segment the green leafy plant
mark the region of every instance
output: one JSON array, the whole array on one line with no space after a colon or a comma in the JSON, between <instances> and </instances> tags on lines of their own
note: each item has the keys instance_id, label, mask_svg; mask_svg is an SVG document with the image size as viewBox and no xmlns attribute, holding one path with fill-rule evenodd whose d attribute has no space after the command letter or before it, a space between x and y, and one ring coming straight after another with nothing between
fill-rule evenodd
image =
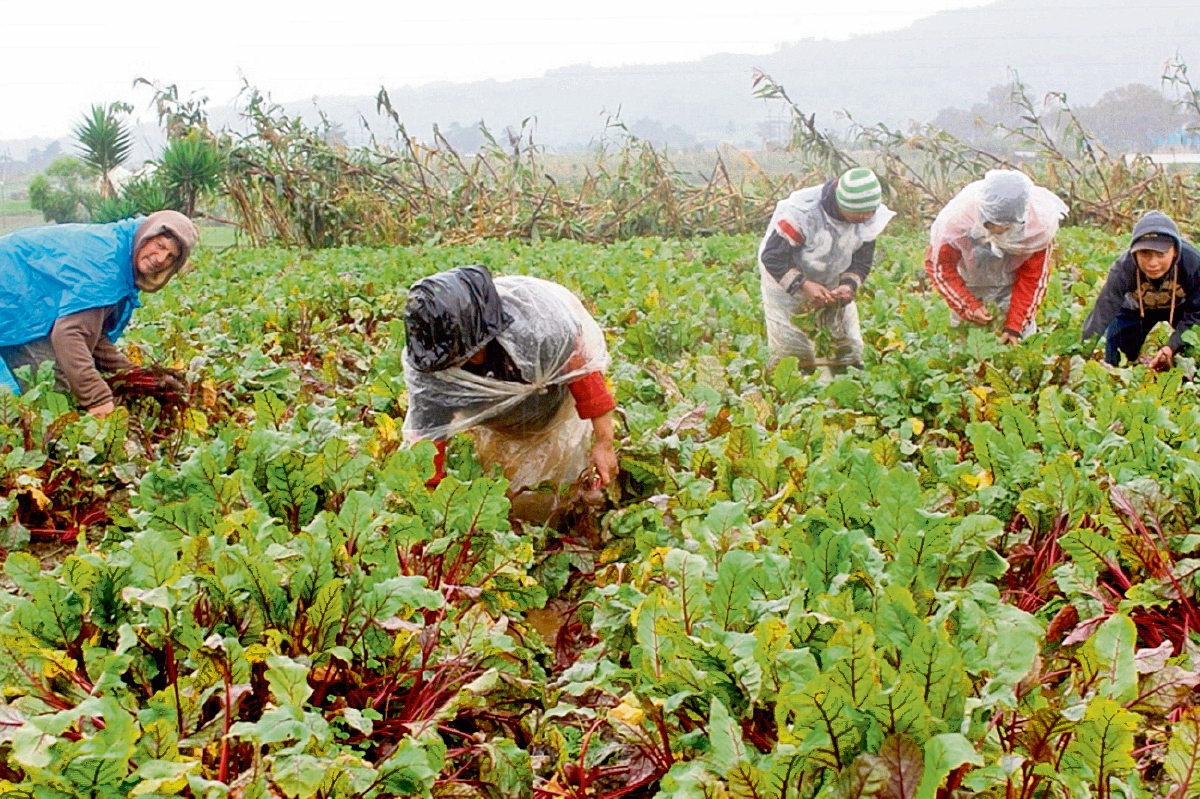
<instances>
[{"instance_id":1,"label":"green leafy plant","mask_svg":"<svg viewBox=\"0 0 1200 799\"><path fill-rule=\"evenodd\" d=\"M175 207L188 216L194 216L198 199L215 191L220 185L223 172L223 165L221 156L212 140L201 135L199 131L194 131L185 136L170 140L160 158L156 175Z\"/></svg>"},{"instance_id":2,"label":"green leafy plant","mask_svg":"<svg viewBox=\"0 0 1200 799\"><path fill-rule=\"evenodd\" d=\"M1077 333L1120 240L1094 229L1064 229L1037 334L1010 348L992 330L951 328L944 304L920 284L924 237L903 232L881 239L876 271L859 296L868 369L837 376L801 373L791 358L767 370L753 236L626 240L603 247L564 241L377 249L199 251L195 268L141 309L126 343L132 357L184 370L191 389L176 432L158 436L155 419L122 408L102 422L80 414L44 371L22 397L0 396L0 531L6 535L0 638L6 790L51 795L278 793L285 796L706 797L1191 796L1197 782L1195 579L1200 500L1195 391L1182 368L1167 374L1105 366ZM464 262L560 280L583 297L609 334L621 417L621 475L603 515L576 508L558 530L511 520L504 481L481 470L466 439L450 442L447 480L429 492L433 447L403 443L403 288L420 276ZM27 543L56 534L74 545Z\"/></svg>"},{"instance_id":3,"label":"green leafy plant","mask_svg":"<svg viewBox=\"0 0 1200 799\"><path fill-rule=\"evenodd\" d=\"M99 176L99 195L102 200L111 196L116 192L109 174L128 160L133 144L131 135L120 119L120 115L132 110L129 105L117 102L107 106L93 105L89 113L72 129L78 141L81 160Z\"/></svg>"},{"instance_id":4,"label":"green leafy plant","mask_svg":"<svg viewBox=\"0 0 1200 799\"><path fill-rule=\"evenodd\" d=\"M54 160L42 173L31 180L28 191L31 205L34 209L42 212L45 221L60 223L79 222L88 220L88 206L93 204L95 195L88 186L90 175L87 166L80 160L70 156L63 156Z\"/></svg>"}]
</instances>

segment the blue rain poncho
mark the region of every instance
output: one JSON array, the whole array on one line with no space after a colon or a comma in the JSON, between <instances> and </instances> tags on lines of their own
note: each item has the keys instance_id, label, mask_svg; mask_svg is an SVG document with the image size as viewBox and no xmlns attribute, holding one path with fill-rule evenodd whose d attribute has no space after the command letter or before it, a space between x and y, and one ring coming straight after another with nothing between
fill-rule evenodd
<instances>
[{"instance_id":1,"label":"blue rain poncho","mask_svg":"<svg viewBox=\"0 0 1200 799\"><path fill-rule=\"evenodd\" d=\"M113 343L121 336L139 302L134 280L133 251L135 235L145 216L109 224L76 224L49 226L17 231L0 238L0 347L17 346L48 335L59 318L97 307L117 306L117 324L106 334ZM0 386L19 394L18 383L5 363L0 358Z\"/></svg>"}]
</instances>

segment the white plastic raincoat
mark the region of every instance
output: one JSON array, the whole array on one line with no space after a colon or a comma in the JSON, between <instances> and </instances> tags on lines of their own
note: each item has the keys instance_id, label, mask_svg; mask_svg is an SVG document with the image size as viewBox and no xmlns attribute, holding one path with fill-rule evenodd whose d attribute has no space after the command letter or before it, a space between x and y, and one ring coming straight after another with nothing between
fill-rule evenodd
<instances>
[{"instance_id":1,"label":"white plastic raincoat","mask_svg":"<svg viewBox=\"0 0 1200 799\"><path fill-rule=\"evenodd\" d=\"M761 259L762 251L772 233L780 231L789 239L794 238L780 227L780 221L803 236L803 245L800 249L800 261L806 277L830 289L836 288L843 274L849 267L855 252L863 245L876 239L896 214L882 204L867 222L851 223L832 218L821 205L823 186L815 186L796 191L777 205L766 234L759 246L759 270L769 346L776 355L797 357L803 367L815 360L815 349L810 339L793 321L794 316L816 310L805 294L791 295L769 274ZM815 315L815 325L829 329L836 343L838 359L847 362L861 362L863 345L856 305L853 301L844 305L825 308Z\"/></svg>"},{"instance_id":2,"label":"white plastic raincoat","mask_svg":"<svg viewBox=\"0 0 1200 799\"><path fill-rule=\"evenodd\" d=\"M1007 311L1017 270L1029 257L1050 247L1058 230L1060 220L1070 211L1065 203L1050 190L1036 185L1022 173L1006 170L992 170L987 176L1011 177L1025 186L1025 204L1021 220L1012 224L1004 234L991 234L985 227L985 185L989 178L971 183L959 192L939 213L931 228L931 258L937 259L943 246L949 244L961 254L958 271L967 287L980 301L997 303Z\"/></svg>"}]
</instances>

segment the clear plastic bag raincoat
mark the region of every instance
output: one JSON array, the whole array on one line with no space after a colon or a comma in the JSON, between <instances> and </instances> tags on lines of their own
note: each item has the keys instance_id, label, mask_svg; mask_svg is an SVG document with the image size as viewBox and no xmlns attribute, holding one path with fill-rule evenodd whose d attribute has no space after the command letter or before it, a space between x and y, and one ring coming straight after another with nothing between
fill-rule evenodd
<instances>
[{"instance_id":1,"label":"clear plastic bag raincoat","mask_svg":"<svg viewBox=\"0 0 1200 799\"><path fill-rule=\"evenodd\" d=\"M981 301L998 303L1006 309L1012 290L1016 271L1029 257L1050 247L1059 228L1060 220L1070 211L1065 203L1050 190L1036 185L1021 172L993 170L989 175L1004 173L1018 178L1025 185L1025 205L1022 221L1011 225L1005 233L996 236L985 228L985 179L971 183L959 192L939 213L931 228L931 257L937 259L943 246L949 244L960 253L962 259L958 266L958 271L967 287Z\"/></svg>"},{"instance_id":2,"label":"clear plastic bag raincoat","mask_svg":"<svg viewBox=\"0 0 1200 799\"><path fill-rule=\"evenodd\" d=\"M591 373L608 369L609 357L602 330L571 291L556 283L527 276L504 276L493 281L510 324L494 338L519 370L522 383L478 375L457 366L431 371L417 370L409 346L404 351L404 367L410 407L403 426L406 438L442 440L468 430L476 441L477 451L485 466L500 462L513 491L548 480L557 483L572 483L588 465L592 424L579 418L567 385Z\"/></svg>"}]
</instances>

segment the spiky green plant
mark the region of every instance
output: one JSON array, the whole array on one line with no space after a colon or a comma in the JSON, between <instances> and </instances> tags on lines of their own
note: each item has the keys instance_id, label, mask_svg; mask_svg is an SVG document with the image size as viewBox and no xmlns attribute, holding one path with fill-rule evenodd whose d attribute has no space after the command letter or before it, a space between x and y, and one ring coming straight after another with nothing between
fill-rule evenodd
<instances>
[{"instance_id":1,"label":"spiky green plant","mask_svg":"<svg viewBox=\"0 0 1200 799\"><path fill-rule=\"evenodd\" d=\"M101 199L111 196L115 190L110 178L111 171L126 162L132 150L132 137L118 116L131 110L127 104L114 103L107 106L93 105L90 111L73 130L78 141L81 159L100 176L99 189Z\"/></svg>"},{"instance_id":2,"label":"spiky green plant","mask_svg":"<svg viewBox=\"0 0 1200 799\"><path fill-rule=\"evenodd\" d=\"M186 136L170 141L160 160L159 173L162 182L177 207L184 213L190 216L194 214L197 199L202 195L216 190L220 185L222 169L222 157L214 143L196 130Z\"/></svg>"}]
</instances>

